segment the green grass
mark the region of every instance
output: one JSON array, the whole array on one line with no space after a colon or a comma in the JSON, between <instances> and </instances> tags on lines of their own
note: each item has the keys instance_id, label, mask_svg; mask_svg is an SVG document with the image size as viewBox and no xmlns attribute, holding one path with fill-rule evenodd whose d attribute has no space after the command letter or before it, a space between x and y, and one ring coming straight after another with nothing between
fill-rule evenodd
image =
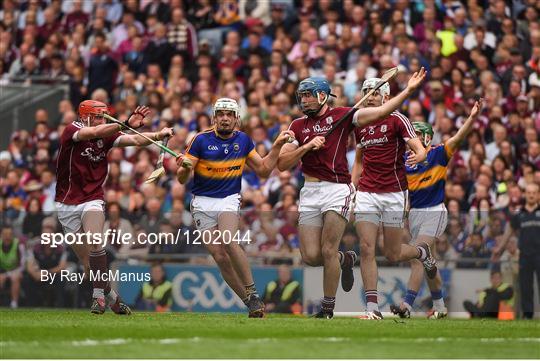
<instances>
[{"instance_id":1,"label":"green grass","mask_svg":"<svg viewBox=\"0 0 540 361\"><path fill-rule=\"evenodd\" d=\"M447 320L431 321L423 319L413 319L398 323L392 319L380 321L370 321L353 318L335 318L331 320L320 320L301 317L271 316L264 319L247 319L245 314L158 313L136 313L129 317L119 317L109 312L101 316L92 315L85 311L0 310L0 358L258 358L514 358L540 358L540 323L533 321L493 321Z\"/></svg>"}]
</instances>

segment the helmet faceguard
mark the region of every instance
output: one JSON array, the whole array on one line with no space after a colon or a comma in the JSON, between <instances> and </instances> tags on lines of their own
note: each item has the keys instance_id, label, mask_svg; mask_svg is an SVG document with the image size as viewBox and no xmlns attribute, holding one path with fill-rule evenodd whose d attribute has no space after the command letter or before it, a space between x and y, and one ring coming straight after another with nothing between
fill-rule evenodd
<instances>
[{"instance_id":1,"label":"helmet faceguard","mask_svg":"<svg viewBox=\"0 0 540 361\"><path fill-rule=\"evenodd\" d=\"M363 96L368 93L371 89L375 88L376 84L382 79L378 78L369 78L364 81L361 88L362 92L362 96ZM390 87L388 83L389 82L385 82L378 90L379 94L384 98L386 96L390 96Z\"/></svg>"},{"instance_id":2,"label":"helmet faceguard","mask_svg":"<svg viewBox=\"0 0 540 361\"><path fill-rule=\"evenodd\" d=\"M239 126L240 115L239 110L239 106L235 99L228 98L220 98L215 102L213 109L213 114L212 121L216 127L216 132L221 133L216 122L217 111L230 111L234 113L234 120L235 126ZM228 130L224 133L230 133Z\"/></svg>"},{"instance_id":3,"label":"helmet faceguard","mask_svg":"<svg viewBox=\"0 0 540 361\"><path fill-rule=\"evenodd\" d=\"M301 109L304 114L311 117L317 115L325 104L326 104L331 96L336 97L334 94L331 94L331 89L330 85L326 79L318 77L311 77L305 79L301 81L296 92L297 103L298 103ZM308 93L315 97L319 106L317 109L307 109L303 107L302 102L302 94L306 94L304 93Z\"/></svg>"},{"instance_id":4,"label":"helmet faceguard","mask_svg":"<svg viewBox=\"0 0 540 361\"><path fill-rule=\"evenodd\" d=\"M215 117L218 110L222 110L233 111L237 120L240 116L239 111L239 106L235 99L227 98L219 98L214 105L213 110L213 117Z\"/></svg>"},{"instance_id":5,"label":"helmet faceguard","mask_svg":"<svg viewBox=\"0 0 540 361\"><path fill-rule=\"evenodd\" d=\"M415 131L416 132L421 134L421 140L423 144L426 148L430 146L432 141L432 138L434 134L431 124L424 122L413 122L412 124Z\"/></svg>"}]
</instances>

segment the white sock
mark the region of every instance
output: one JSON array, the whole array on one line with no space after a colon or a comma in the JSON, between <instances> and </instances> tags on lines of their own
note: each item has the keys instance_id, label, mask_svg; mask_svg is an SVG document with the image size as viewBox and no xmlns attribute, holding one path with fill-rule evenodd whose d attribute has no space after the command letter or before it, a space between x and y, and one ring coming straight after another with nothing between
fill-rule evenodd
<instances>
[{"instance_id":1,"label":"white sock","mask_svg":"<svg viewBox=\"0 0 540 361\"><path fill-rule=\"evenodd\" d=\"M379 311L378 304L378 303L371 302L367 302L367 310L368 312Z\"/></svg>"},{"instance_id":2,"label":"white sock","mask_svg":"<svg viewBox=\"0 0 540 361\"><path fill-rule=\"evenodd\" d=\"M12 300L10 304L10 307L13 308L18 308L18 302L14 300Z\"/></svg>"},{"instance_id":3,"label":"white sock","mask_svg":"<svg viewBox=\"0 0 540 361\"><path fill-rule=\"evenodd\" d=\"M443 298L439 298L441 299L433 300L433 305L434 309L439 310L444 310L445 306L444 300Z\"/></svg>"},{"instance_id":4,"label":"white sock","mask_svg":"<svg viewBox=\"0 0 540 361\"><path fill-rule=\"evenodd\" d=\"M104 298L104 290L100 288L94 288L93 291L93 298Z\"/></svg>"},{"instance_id":5,"label":"white sock","mask_svg":"<svg viewBox=\"0 0 540 361\"><path fill-rule=\"evenodd\" d=\"M420 253L419 257L416 259L418 259L422 262L426 260L427 256L426 250L422 247L416 246L417 249Z\"/></svg>"},{"instance_id":6,"label":"white sock","mask_svg":"<svg viewBox=\"0 0 540 361\"><path fill-rule=\"evenodd\" d=\"M111 289L109 293L106 295L105 296L107 302L112 305L113 304L116 302L118 296L116 292L115 291Z\"/></svg>"},{"instance_id":7,"label":"white sock","mask_svg":"<svg viewBox=\"0 0 540 361\"><path fill-rule=\"evenodd\" d=\"M408 311L410 312L412 310L412 306L405 302L403 302L403 304Z\"/></svg>"}]
</instances>

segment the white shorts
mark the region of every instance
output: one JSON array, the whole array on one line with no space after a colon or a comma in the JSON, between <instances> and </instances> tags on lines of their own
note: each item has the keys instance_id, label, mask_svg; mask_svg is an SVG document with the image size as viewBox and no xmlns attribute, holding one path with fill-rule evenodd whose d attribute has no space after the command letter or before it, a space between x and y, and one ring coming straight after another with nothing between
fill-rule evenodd
<instances>
[{"instance_id":1,"label":"white shorts","mask_svg":"<svg viewBox=\"0 0 540 361\"><path fill-rule=\"evenodd\" d=\"M62 226L65 233L75 233L82 229L82 220L85 213L91 210L104 212L105 201L101 200L94 200L86 202L76 205L67 205L63 203L59 202L55 202L58 217L59 221Z\"/></svg>"},{"instance_id":2,"label":"white shorts","mask_svg":"<svg viewBox=\"0 0 540 361\"><path fill-rule=\"evenodd\" d=\"M418 236L422 235L431 237L438 238L444 233L447 225L447 211L444 202L435 206L424 208L411 208L409 215L409 225L411 236L411 241L417 241Z\"/></svg>"},{"instance_id":3,"label":"white shorts","mask_svg":"<svg viewBox=\"0 0 540 361\"><path fill-rule=\"evenodd\" d=\"M300 192L299 217L299 224L310 225L322 227L323 223L323 216L326 211L334 211L343 217L348 221L352 208L352 204L355 190L353 184L339 183L335 183L324 181L319 182L306 182Z\"/></svg>"},{"instance_id":4,"label":"white shorts","mask_svg":"<svg viewBox=\"0 0 540 361\"><path fill-rule=\"evenodd\" d=\"M400 192L378 193L357 191L356 196L354 211L356 222L363 221L370 222L378 225L382 222L384 226L402 228L406 217L406 213L408 206L408 190Z\"/></svg>"},{"instance_id":5,"label":"white shorts","mask_svg":"<svg viewBox=\"0 0 540 361\"><path fill-rule=\"evenodd\" d=\"M195 222L195 225L198 230L206 230L214 227L218 225L218 219L220 214L224 212L229 212L239 214L241 197L239 194L234 194L223 198L216 198L201 196L193 196L190 206L192 215Z\"/></svg>"}]
</instances>

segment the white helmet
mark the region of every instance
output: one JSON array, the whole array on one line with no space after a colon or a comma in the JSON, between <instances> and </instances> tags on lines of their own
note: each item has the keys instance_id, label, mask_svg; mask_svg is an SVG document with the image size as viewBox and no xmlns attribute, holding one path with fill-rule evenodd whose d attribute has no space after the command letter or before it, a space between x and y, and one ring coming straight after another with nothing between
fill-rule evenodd
<instances>
[{"instance_id":1,"label":"white helmet","mask_svg":"<svg viewBox=\"0 0 540 361\"><path fill-rule=\"evenodd\" d=\"M235 99L227 98L219 98L215 103L213 109L213 116L215 117L218 110L222 110L233 111L237 120L240 116L239 111L239 106Z\"/></svg>"},{"instance_id":2,"label":"white helmet","mask_svg":"<svg viewBox=\"0 0 540 361\"><path fill-rule=\"evenodd\" d=\"M362 85L362 91L368 90L374 88L376 85L381 79L379 78L369 78L364 81ZM387 95L390 96L390 87L388 83L389 82L385 82L379 89L380 94L383 96Z\"/></svg>"}]
</instances>

